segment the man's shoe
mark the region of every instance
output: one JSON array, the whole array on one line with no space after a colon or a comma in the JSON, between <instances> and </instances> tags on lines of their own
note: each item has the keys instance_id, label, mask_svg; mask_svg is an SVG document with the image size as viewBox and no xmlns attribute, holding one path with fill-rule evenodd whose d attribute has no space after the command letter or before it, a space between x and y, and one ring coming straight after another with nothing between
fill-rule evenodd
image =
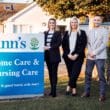
<instances>
[{"instance_id":1,"label":"man's shoe","mask_svg":"<svg viewBox=\"0 0 110 110\"><path fill-rule=\"evenodd\" d=\"M82 98L85 97L90 97L90 93L88 93L84 92L81 96Z\"/></svg>"},{"instance_id":2,"label":"man's shoe","mask_svg":"<svg viewBox=\"0 0 110 110\"><path fill-rule=\"evenodd\" d=\"M106 97L102 95L102 96L99 97L99 101L102 102L104 102L106 99Z\"/></svg>"}]
</instances>

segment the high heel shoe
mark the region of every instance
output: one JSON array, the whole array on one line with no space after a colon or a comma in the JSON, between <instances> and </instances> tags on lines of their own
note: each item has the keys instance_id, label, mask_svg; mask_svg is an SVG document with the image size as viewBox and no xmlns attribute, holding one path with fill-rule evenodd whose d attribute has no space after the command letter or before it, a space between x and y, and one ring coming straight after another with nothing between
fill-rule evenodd
<instances>
[{"instance_id":1,"label":"high heel shoe","mask_svg":"<svg viewBox=\"0 0 110 110\"><path fill-rule=\"evenodd\" d=\"M72 96L77 96L77 92L76 88L73 88L72 91Z\"/></svg>"},{"instance_id":2,"label":"high heel shoe","mask_svg":"<svg viewBox=\"0 0 110 110\"><path fill-rule=\"evenodd\" d=\"M71 91L70 93L71 89L70 86L67 86L65 94L68 95L72 94L71 93Z\"/></svg>"}]
</instances>

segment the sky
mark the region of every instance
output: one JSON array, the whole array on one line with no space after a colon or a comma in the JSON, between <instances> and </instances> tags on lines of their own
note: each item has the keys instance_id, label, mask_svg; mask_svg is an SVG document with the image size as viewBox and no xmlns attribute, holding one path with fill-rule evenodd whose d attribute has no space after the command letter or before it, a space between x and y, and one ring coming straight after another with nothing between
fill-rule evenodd
<instances>
[{"instance_id":1,"label":"sky","mask_svg":"<svg viewBox=\"0 0 110 110\"><path fill-rule=\"evenodd\" d=\"M10 3L8 2L13 3L29 3L33 1L34 0L0 0L0 2L5 2L8 3L6 2Z\"/></svg>"}]
</instances>

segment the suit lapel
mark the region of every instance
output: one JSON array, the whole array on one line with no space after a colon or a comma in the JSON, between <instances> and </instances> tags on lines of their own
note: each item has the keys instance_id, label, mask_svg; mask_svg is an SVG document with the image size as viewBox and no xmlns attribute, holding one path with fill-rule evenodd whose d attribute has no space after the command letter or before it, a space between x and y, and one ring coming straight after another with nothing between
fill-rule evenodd
<instances>
[{"instance_id":1,"label":"suit lapel","mask_svg":"<svg viewBox=\"0 0 110 110\"><path fill-rule=\"evenodd\" d=\"M56 30L53 34L51 41L51 45L50 43L51 46L54 41L53 39L54 39L56 35Z\"/></svg>"},{"instance_id":2,"label":"suit lapel","mask_svg":"<svg viewBox=\"0 0 110 110\"><path fill-rule=\"evenodd\" d=\"M77 37L76 37L76 46L78 44L78 42L80 42L80 35L82 34L80 33L80 35L79 35L79 33L77 32ZM80 31L81 32L81 31Z\"/></svg>"},{"instance_id":3,"label":"suit lapel","mask_svg":"<svg viewBox=\"0 0 110 110\"><path fill-rule=\"evenodd\" d=\"M97 44L99 38L98 33L97 34L94 30L94 35L93 39L94 37L93 41L95 41L93 43L94 45Z\"/></svg>"},{"instance_id":4,"label":"suit lapel","mask_svg":"<svg viewBox=\"0 0 110 110\"><path fill-rule=\"evenodd\" d=\"M100 38L101 36L99 35L99 33L96 33L94 32L93 36L94 35L93 37L90 38L91 39L91 45L95 50L97 47L100 46L101 41ZM96 34L96 35L95 35ZM95 37L94 37L95 36Z\"/></svg>"},{"instance_id":5,"label":"suit lapel","mask_svg":"<svg viewBox=\"0 0 110 110\"><path fill-rule=\"evenodd\" d=\"M95 46L95 49L100 46L103 42L103 39L101 39L101 36L97 34L97 38L94 46Z\"/></svg>"},{"instance_id":6,"label":"suit lapel","mask_svg":"<svg viewBox=\"0 0 110 110\"><path fill-rule=\"evenodd\" d=\"M46 44L47 37L48 35L48 31L46 31L45 34L45 46Z\"/></svg>"}]
</instances>

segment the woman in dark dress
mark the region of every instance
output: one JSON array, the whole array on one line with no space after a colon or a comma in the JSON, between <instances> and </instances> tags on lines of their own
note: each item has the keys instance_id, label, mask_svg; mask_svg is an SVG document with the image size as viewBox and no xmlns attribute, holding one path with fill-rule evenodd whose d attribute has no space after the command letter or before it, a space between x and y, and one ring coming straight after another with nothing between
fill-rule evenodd
<instances>
[{"instance_id":1,"label":"woman in dark dress","mask_svg":"<svg viewBox=\"0 0 110 110\"><path fill-rule=\"evenodd\" d=\"M79 29L79 27L78 18L74 17L72 19L71 17L70 24L70 30L65 32L62 43L63 53L63 57L67 68L69 80L68 83L66 90L66 95L69 95L71 92L72 96L76 96L77 94L77 93L76 89L77 85L76 83L80 73L82 65L84 60L85 54L85 49L87 42L87 37L85 31Z\"/></svg>"}]
</instances>

